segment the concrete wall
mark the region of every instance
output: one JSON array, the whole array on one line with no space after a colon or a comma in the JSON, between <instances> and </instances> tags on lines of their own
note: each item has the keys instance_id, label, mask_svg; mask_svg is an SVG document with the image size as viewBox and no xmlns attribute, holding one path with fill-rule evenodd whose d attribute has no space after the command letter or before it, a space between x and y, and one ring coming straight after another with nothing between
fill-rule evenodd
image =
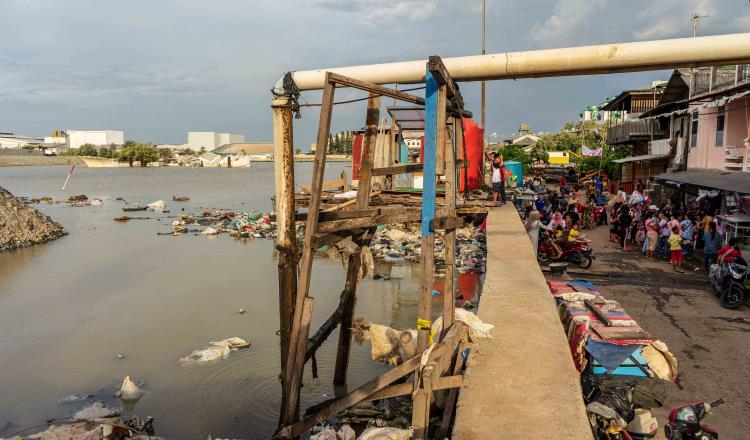
<instances>
[{"instance_id":1,"label":"concrete wall","mask_svg":"<svg viewBox=\"0 0 750 440\"><path fill-rule=\"evenodd\" d=\"M198 151L202 147L209 151L212 150L218 146L218 136L216 132L189 132L188 135L188 143L187 141L188 148Z\"/></svg>"},{"instance_id":2,"label":"concrete wall","mask_svg":"<svg viewBox=\"0 0 750 440\"><path fill-rule=\"evenodd\" d=\"M724 145L716 146L716 127L719 107L707 107L699 110L697 145L689 149L688 156L688 169L707 169L724 170L725 152L725 146L737 147L742 151L744 147L743 141L748 135L748 111L746 106L750 105L750 97L734 100L725 106ZM696 104L690 107L691 115L700 106Z\"/></svg>"},{"instance_id":3,"label":"concrete wall","mask_svg":"<svg viewBox=\"0 0 750 440\"><path fill-rule=\"evenodd\" d=\"M245 136L240 134L230 133L219 133L219 142L217 146L229 144L240 143L245 143Z\"/></svg>"}]
</instances>

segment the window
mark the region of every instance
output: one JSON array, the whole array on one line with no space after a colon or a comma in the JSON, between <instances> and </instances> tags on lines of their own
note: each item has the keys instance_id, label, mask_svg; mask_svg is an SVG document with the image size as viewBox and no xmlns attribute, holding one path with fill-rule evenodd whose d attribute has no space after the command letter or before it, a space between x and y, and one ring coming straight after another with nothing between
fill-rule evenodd
<instances>
[{"instance_id":1,"label":"window","mask_svg":"<svg viewBox=\"0 0 750 440\"><path fill-rule=\"evenodd\" d=\"M690 147L694 149L697 145L698 127L698 123L699 115L697 111L692 114L691 126L690 139Z\"/></svg>"},{"instance_id":2,"label":"window","mask_svg":"<svg viewBox=\"0 0 750 440\"><path fill-rule=\"evenodd\" d=\"M725 108L726 107L722 106L718 108L718 113L716 125L716 141L715 146L724 146L724 137L725 115Z\"/></svg>"}]
</instances>

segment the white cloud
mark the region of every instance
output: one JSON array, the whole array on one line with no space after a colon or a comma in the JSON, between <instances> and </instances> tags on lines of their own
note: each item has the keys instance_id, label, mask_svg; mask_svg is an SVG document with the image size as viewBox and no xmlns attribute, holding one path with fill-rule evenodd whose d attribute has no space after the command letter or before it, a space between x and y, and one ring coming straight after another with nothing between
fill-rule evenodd
<instances>
[{"instance_id":1,"label":"white cloud","mask_svg":"<svg viewBox=\"0 0 750 440\"><path fill-rule=\"evenodd\" d=\"M709 20L717 15L717 11L712 0L663 0L652 3L637 16L639 22L644 24L632 32L636 40L658 39L679 36L685 36L688 32L692 33L692 14L706 16L700 20Z\"/></svg>"},{"instance_id":2,"label":"white cloud","mask_svg":"<svg viewBox=\"0 0 750 440\"><path fill-rule=\"evenodd\" d=\"M597 13L607 6L607 0L558 0L553 7L553 14L547 18L545 22L541 23L537 21L530 31L530 38L537 43L569 43L582 28L586 28L592 20L596 20L598 16Z\"/></svg>"},{"instance_id":3,"label":"white cloud","mask_svg":"<svg viewBox=\"0 0 750 440\"><path fill-rule=\"evenodd\" d=\"M429 17L436 11L436 0L319 0L318 6L344 12L358 14L358 22L374 27L380 27L392 25L398 22L417 22Z\"/></svg>"}]
</instances>

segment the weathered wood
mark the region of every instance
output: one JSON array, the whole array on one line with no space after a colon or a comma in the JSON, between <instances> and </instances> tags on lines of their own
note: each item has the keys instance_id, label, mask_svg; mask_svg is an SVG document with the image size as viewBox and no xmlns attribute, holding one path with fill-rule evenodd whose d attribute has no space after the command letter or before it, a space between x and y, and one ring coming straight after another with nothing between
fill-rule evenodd
<instances>
[{"instance_id":1,"label":"weathered wood","mask_svg":"<svg viewBox=\"0 0 750 440\"><path fill-rule=\"evenodd\" d=\"M457 180L456 157L456 140L454 132L446 147L445 211L446 216L439 219L445 219L444 229L446 229L446 233L444 237L445 253L445 280L443 298L443 309L444 329L449 328L454 323L455 307L455 258L456 250L455 235L456 237L455 229L464 225L464 217L456 217L456 196L458 189L456 184Z\"/></svg>"},{"instance_id":2,"label":"weathered wood","mask_svg":"<svg viewBox=\"0 0 750 440\"><path fill-rule=\"evenodd\" d=\"M337 74L332 74L329 72L332 81L342 86L350 87L374 93L378 95L391 97L401 101L408 102L419 105L425 105L425 99L420 97L374 84L364 82ZM447 111L454 115L458 115L469 118L473 116L472 112L464 109L460 109L452 105L447 105Z\"/></svg>"},{"instance_id":3,"label":"weathered wood","mask_svg":"<svg viewBox=\"0 0 750 440\"><path fill-rule=\"evenodd\" d=\"M349 181L347 179L345 170L342 170L340 179L343 180L344 186L343 185L343 190L344 192L348 192L350 189Z\"/></svg>"},{"instance_id":4,"label":"weathered wood","mask_svg":"<svg viewBox=\"0 0 750 440\"><path fill-rule=\"evenodd\" d=\"M420 366L422 356L414 356L401 364L362 385L345 396L323 406L314 414L297 423L285 426L278 431L277 436L284 438L290 438L300 435L323 421L328 417L365 399L369 396L415 370ZM450 355L454 352L457 345L466 335L466 327L462 322L451 327L444 341L437 343L428 358L429 362L439 359L443 356Z\"/></svg>"},{"instance_id":5,"label":"weathered wood","mask_svg":"<svg viewBox=\"0 0 750 440\"><path fill-rule=\"evenodd\" d=\"M325 146L327 142L330 130L335 85L330 81L330 72L326 77L326 84L323 93L317 137L317 144L322 147L316 149L311 190L302 256L295 303L295 307L289 341L290 347L285 370L283 383L286 388L284 392L288 395L288 407L284 413L283 424L287 425L294 422L298 411L299 397L302 369L295 372L296 360L301 358L303 367L308 334L304 332L302 308L307 301L309 290L314 248L312 246L313 234L317 229L321 190L325 171L326 150ZM309 333L309 323L306 331Z\"/></svg>"},{"instance_id":6,"label":"weathered wood","mask_svg":"<svg viewBox=\"0 0 750 440\"><path fill-rule=\"evenodd\" d=\"M418 221L420 220L420 211L403 207L401 212L384 214L372 217L364 217L352 219L328 221L319 223L318 228L318 232L323 233L329 233L347 230L375 227L382 224L400 223Z\"/></svg>"},{"instance_id":7,"label":"weathered wood","mask_svg":"<svg viewBox=\"0 0 750 440\"><path fill-rule=\"evenodd\" d=\"M368 208L371 186L372 170L373 166L376 140L378 132L378 126L380 106L381 101L380 96L370 91L368 102L364 137L362 147L360 166L360 176L356 204L358 208Z\"/></svg>"},{"instance_id":8,"label":"weathered wood","mask_svg":"<svg viewBox=\"0 0 750 440\"><path fill-rule=\"evenodd\" d=\"M417 354L422 353L430 344L430 336L432 321L432 290L434 274L434 235L430 235L421 237L420 277L421 275L418 303L417 328L418 329L417 348Z\"/></svg>"},{"instance_id":9,"label":"weathered wood","mask_svg":"<svg viewBox=\"0 0 750 440\"><path fill-rule=\"evenodd\" d=\"M430 409L432 398L433 386L438 374L437 365L432 362L422 368L417 370L415 375L414 388L412 396L412 427L414 431L412 439L419 440L424 440L428 438L428 434L430 414Z\"/></svg>"},{"instance_id":10,"label":"weathered wood","mask_svg":"<svg viewBox=\"0 0 750 440\"><path fill-rule=\"evenodd\" d=\"M355 205L358 199L354 198L330 208L324 210L324 212L329 212L341 209L346 207ZM370 197L373 197L380 194L382 192L378 191L375 191L371 193Z\"/></svg>"},{"instance_id":11,"label":"weathered wood","mask_svg":"<svg viewBox=\"0 0 750 440\"><path fill-rule=\"evenodd\" d=\"M411 163L407 164L404 164L387 167L379 168L372 168L372 176L379 176L399 174L410 173L420 171L423 169L423 164L419 163Z\"/></svg>"},{"instance_id":12,"label":"weathered wood","mask_svg":"<svg viewBox=\"0 0 750 440\"><path fill-rule=\"evenodd\" d=\"M462 108L464 104L459 88L452 78L444 64L440 56L434 55L429 57L428 62L428 70L431 71L441 85L445 85L447 88L448 95L455 104Z\"/></svg>"},{"instance_id":13,"label":"weathered wood","mask_svg":"<svg viewBox=\"0 0 750 440\"><path fill-rule=\"evenodd\" d=\"M432 220L431 227L433 231L444 230L448 230L448 231L463 227L465 223L465 218L453 216L454 217L437 217Z\"/></svg>"},{"instance_id":14,"label":"weathered wood","mask_svg":"<svg viewBox=\"0 0 750 440\"><path fill-rule=\"evenodd\" d=\"M445 174L445 166L447 145L446 138L446 109L447 95L446 85L443 84L438 87L437 108L436 156L436 173L439 177Z\"/></svg>"},{"instance_id":15,"label":"weathered wood","mask_svg":"<svg viewBox=\"0 0 750 440\"><path fill-rule=\"evenodd\" d=\"M328 181L324 181L322 185L322 189L323 191L343 189L346 185L346 179L344 178L337 179ZM311 186L307 186L302 188L302 192L307 194L311 193Z\"/></svg>"},{"instance_id":16,"label":"weathered wood","mask_svg":"<svg viewBox=\"0 0 750 440\"><path fill-rule=\"evenodd\" d=\"M288 398L287 405L283 410L285 424L292 423L297 420L299 409L299 393L305 361L305 354L307 342L309 334L310 324L312 318L313 298L305 296L300 307L300 323L296 349L293 356L290 354L287 366L289 374L289 388L291 391ZM289 366L290 362L293 366Z\"/></svg>"},{"instance_id":17,"label":"weathered wood","mask_svg":"<svg viewBox=\"0 0 750 440\"><path fill-rule=\"evenodd\" d=\"M405 383L392 385L388 386L362 400L365 401L370 401L396 397L411 394L414 389L414 383L411 381ZM436 391L448 389L460 388L464 386L463 376L446 376L437 378L434 383L432 389Z\"/></svg>"},{"instance_id":18,"label":"weathered wood","mask_svg":"<svg viewBox=\"0 0 750 440\"><path fill-rule=\"evenodd\" d=\"M448 392L445 402L445 405L443 415L436 439L443 439L448 437L451 423L457 400L459 390L456 388L451 388ZM462 355L462 353L467 345L462 343L458 347L452 372L453 376L451 377L462 377L460 374L466 361Z\"/></svg>"}]
</instances>

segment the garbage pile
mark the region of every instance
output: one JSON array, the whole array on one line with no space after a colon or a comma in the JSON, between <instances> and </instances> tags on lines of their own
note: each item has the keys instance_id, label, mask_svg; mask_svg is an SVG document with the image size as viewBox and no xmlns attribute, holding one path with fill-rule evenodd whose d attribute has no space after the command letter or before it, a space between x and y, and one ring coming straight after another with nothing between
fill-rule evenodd
<instances>
[{"instance_id":1,"label":"garbage pile","mask_svg":"<svg viewBox=\"0 0 750 440\"><path fill-rule=\"evenodd\" d=\"M259 211L246 212L240 211L239 212L218 210L214 211L205 210L198 214L179 214L172 224L173 231L171 235L179 235L189 232L197 233L203 235L217 235L225 232L236 238L262 238L271 239L276 237L275 225L270 222L270 216Z\"/></svg>"},{"instance_id":2,"label":"garbage pile","mask_svg":"<svg viewBox=\"0 0 750 440\"><path fill-rule=\"evenodd\" d=\"M391 263L410 262L418 262L421 257L421 238L418 224L412 225L408 228L401 224L379 225L370 246L374 257ZM486 261L486 234L482 229L470 224L465 227L457 229L455 234L457 251L456 262L457 269L461 273L471 270L481 273L485 273ZM439 262L445 262L445 255L444 232L436 232L435 237L435 259Z\"/></svg>"}]
</instances>

